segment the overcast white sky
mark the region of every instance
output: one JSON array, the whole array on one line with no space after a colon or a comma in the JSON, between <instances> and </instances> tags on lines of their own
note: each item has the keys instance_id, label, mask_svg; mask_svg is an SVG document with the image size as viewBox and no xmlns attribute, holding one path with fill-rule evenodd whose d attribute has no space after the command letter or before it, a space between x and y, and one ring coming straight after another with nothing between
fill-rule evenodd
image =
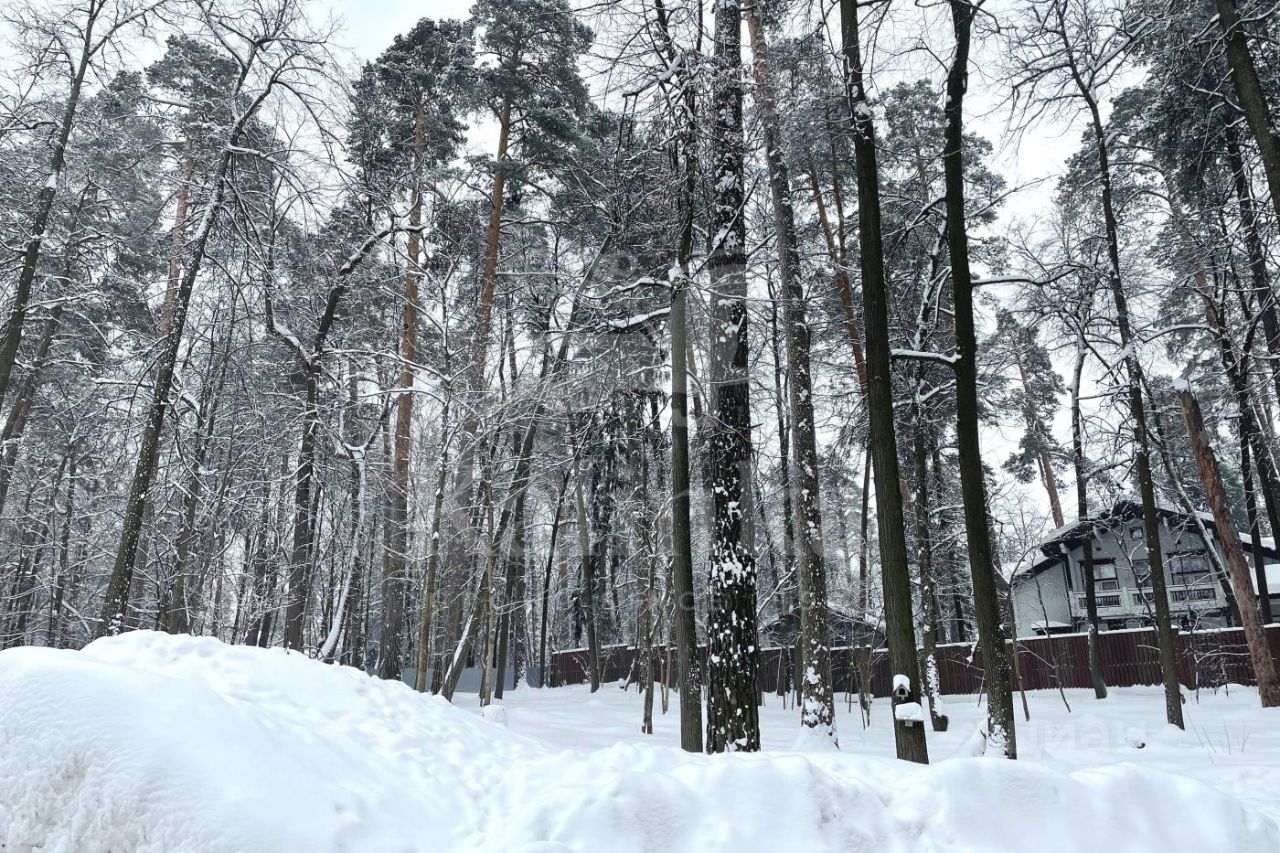
<instances>
[{"instance_id":1,"label":"overcast white sky","mask_svg":"<svg viewBox=\"0 0 1280 853\"><path fill-rule=\"evenodd\" d=\"M317 8L328 8L335 17L343 21L344 31L341 42L352 50L362 59L371 59L388 45L394 36L407 30L421 17L465 19L474 0L317 0Z\"/></svg>"}]
</instances>

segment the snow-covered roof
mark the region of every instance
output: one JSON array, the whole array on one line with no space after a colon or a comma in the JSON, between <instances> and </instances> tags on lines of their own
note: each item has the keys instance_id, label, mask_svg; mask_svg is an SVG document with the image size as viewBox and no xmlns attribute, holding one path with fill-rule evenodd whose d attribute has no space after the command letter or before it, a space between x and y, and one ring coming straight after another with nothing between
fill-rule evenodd
<instances>
[{"instance_id":1,"label":"snow-covered roof","mask_svg":"<svg viewBox=\"0 0 1280 853\"><path fill-rule=\"evenodd\" d=\"M1081 520L1076 518L1049 532L1038 544L1039 549L1046 556L1017 573L1018 575L1033 574L1056 561L1062 550L1062 546L1086 528L1096 524L1116 520L1128 520L1143 515L1140 503L1130 498L1122 497L1114 502L1107 510ZM1157 505L1157 512L1166 518L1190 519L1192 514ZM1209 530L1216 533L1214 516L1206 511L1198 510L1193 514L1202 521ZM1262 548L1274 552L1268 556L1275 557L1276 543L1271 537L1262 537ZM1247 531L1238 531L1246 552L1252 552L1252 540Z\"/></svg>"},{"instance_id":2,"label":"snow-covered roof","mask_svg":"<svg viewBox=\"0 0 1280 853\"><path fill-rule=\"evenodd\" d=\"M1274 563L1267 563L1264 566L1269 596L1273 596L1280 595L1280 564ZM1256 573L1253 569L1251 561L1249 574L1251 582L1253 585L1255 594L1259 592Z\"/></svg>"}]
</instances>

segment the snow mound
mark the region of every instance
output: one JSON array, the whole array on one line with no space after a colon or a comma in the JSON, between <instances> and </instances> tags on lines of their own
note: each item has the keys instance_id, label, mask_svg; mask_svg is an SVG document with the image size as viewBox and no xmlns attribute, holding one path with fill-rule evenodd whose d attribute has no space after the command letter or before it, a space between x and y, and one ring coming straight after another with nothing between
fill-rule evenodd
<instances>
[{"instance_id":1,"label":"snow mound","mask_svg":"<svg viewBox=\"0 0 1280 853\"><path fill-rule=\"evenodd\" d=\"M215 639L137 632L91 643L82 653L30 648L0 652L0 850L49 853L220 851L398 851L452 847L478 828L476 803L484 801L486 783L509 761L542 753L540 746L401 685L378 681L350 668L325 666L298 654L223 644Z\"/></svg>"},{"instance_id":2,"label":"snow mound","mask_svg":"<svg viewBox=\"0 0 1280 853\"><path fill-rule=\"evenodd\" d=\"M591 752L555 751L511 732L491 711L488 721L401 685L275 650L227 646L211 639L139 632L93 643L82 652L18 649L0 652L0 849L6 853L185 853L291 853L507 850L531 852L608 851L1075 851L1093 848L1135 851L1280 850L1280 830L1227 795L1189 779L1123 765L1069 774L1013 762L958 758L929 767L833 752L697 756L668 747L621 745Z\"/></svg>"}]
</instances>

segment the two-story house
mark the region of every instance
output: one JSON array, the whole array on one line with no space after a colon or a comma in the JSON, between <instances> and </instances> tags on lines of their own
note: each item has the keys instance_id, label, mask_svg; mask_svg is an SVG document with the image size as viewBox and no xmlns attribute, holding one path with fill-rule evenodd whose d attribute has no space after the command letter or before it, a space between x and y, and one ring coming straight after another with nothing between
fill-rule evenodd
<instances>
[{"instance_id":1,"label":"two-story house","mask_svg":"<svg viewBox=\"0 0 1280 853\"><path fill-rule=\"evenodd\" d=\"M1086 630L1087 626L1083 568L1083 545L1090 540L1100 629L1107 630L1144 627L1154 623L1154 604L1141 505L1131 500L1119 500L1108 511L1055 529L1039 546L1039 558L1011 579L1016 626L1019 636ZM1185 628L1226 626L1233 622L1228 602L1228 579L1216 569L1209 549L1217 554L1219 567L1226 562L1212 518L1207 513L1198 517L1160 508L1160 547L1174 622ZM1280 556L1269 540L1262 547L1273 613L1280 615ZM1240 533L1246 556L1253 573L1252 543L1247 533ZM1201 527L1209 534L1206 543Z\"/></svg>"}]
</instances>

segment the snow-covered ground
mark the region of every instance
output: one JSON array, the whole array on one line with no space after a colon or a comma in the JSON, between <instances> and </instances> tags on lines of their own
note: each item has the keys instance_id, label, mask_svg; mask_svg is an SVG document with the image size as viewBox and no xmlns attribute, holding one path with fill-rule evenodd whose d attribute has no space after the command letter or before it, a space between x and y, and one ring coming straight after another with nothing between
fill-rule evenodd
<instances>
[{"instance_id":1,"label":"snow-covered ground","mask_svg":"<svg viewBox=\"0 0 1280 853\"><path fill-rule=\"evenodd\" d=\"M1185 732L1165 724L1163 687L1112 688L1106 701L1097 701L1092 690L1068 689L1064 696L1056 691L1033 691L1026 694L1031 720L1025 720L1019 695L1015 697L1019 760L1067 772L1123 763L1189 776L1230 794L1280 823L1280 709L1262 710L1255 688L1233 685L1229 689L1186 693ZM654 736L640 734L641 700L634 686L627 693L610 684L593 696L584 685L542 691L526 689L508 695L504 702L509 728L560 749L588 751L620 743L671 745L679 742L678 694L672 692L668 714L662 715L655 695ZM855 701L850 712L845 694L837 694L837 721L842 763L848 755L883 758L895 755L888 699L874 700L870 727L863 728ZM951 724L947 733L928 732L931 761L949 760L970 751L972 736L986 713L976 696L944 696ZM792 749L799 730L799 712L775 695L768 695L760 712L764 750L769 752ZM459 703L464 709L480 712L468 696Z\"/></svg>"},{"instance_id":2,"label":"snow-covered ground","mask_svg":"<svg viewBox=\"0 0 1280 853\"><path fill-rule=\"evenodd\" d=\"M1055 692L1031 695L1032 722L1019 727L1021 762L960 757L982 713L971 698L952 697L953 731L929 738L934 765L922 767L894 761L886 702L876 703L871 729L861 729L856 713L840 715L841 752L788 752L799 731L796 713L772 696L763 711L764 754L703 757L676 750L677 708L655 716L657 735L639 734L639 696L609 685L593 696L583 688L515 691L487 720L462 696L459 708L394 684L278 651L226 646L210 639L138 633L93 644L82 652L21 649L0 652L0 852L211 851L537 851L1093 851L1280 851L1280 713L1261 711L1251 690L1193 698L1185 734L1160 725L1162 699L1155 689L1121 690L1103 704L1078 691L1069 692L1070 715Z\"/></svg>"}]
</instances>

